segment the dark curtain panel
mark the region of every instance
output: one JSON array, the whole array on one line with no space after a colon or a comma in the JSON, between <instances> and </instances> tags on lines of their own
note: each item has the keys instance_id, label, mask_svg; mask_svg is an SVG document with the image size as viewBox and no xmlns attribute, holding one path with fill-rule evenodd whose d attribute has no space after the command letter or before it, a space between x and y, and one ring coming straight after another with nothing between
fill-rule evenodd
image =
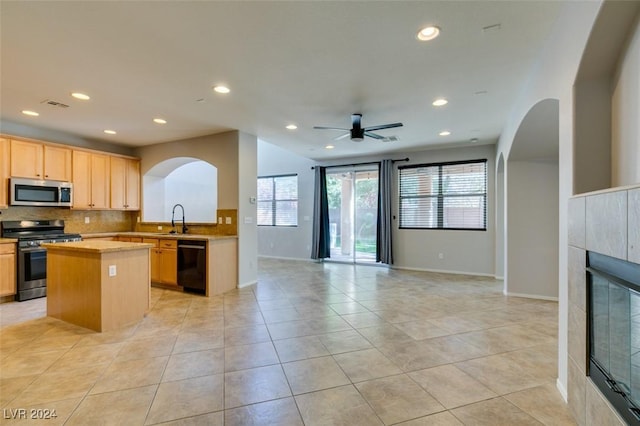
<instances>
[{"instance_id":1,"label":"dark curtain panel","mask_svg":"<svg viewBox=\"0 0 640 426\"><path fill-rule=\"evenodd\" d=\"M393 264L392 245L392 189L393 169L392 160L382 160L380 164L378 192L378 203L377 236L376 261L386 264Z\"/></svg>"},{"instance_id":2,"label":"dark curtain panel","mask_svg":"<svg viewBox=\"0 0 640 426\"><path fill-rule=\"evenodd\" d=\"M326 167L315 166L314 202L313 231L312 238L312 246L311 259L322 259L330 257L330 238L329 215L328 201L326 183Z\"/></svg>"}]
</instances>

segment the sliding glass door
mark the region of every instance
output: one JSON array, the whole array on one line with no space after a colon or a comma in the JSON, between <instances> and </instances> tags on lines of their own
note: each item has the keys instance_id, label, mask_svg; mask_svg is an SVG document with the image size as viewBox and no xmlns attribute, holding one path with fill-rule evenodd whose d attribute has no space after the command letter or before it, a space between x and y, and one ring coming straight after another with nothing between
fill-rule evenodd
<instances>
[{"instance_id":1,"label":"sliding glass door","mask_svg":"<svg viewBox=\"0 0 640 426\"><path fill-rule=\"evenodd\" d=\"M329 205L329 214L331 242L331 256L330 260L344 262L371 262L375 263L376 253L376 236L378 185L378 164L340 168L335 168L327 170L327 189Z\"/></svg>"}]
</instances>

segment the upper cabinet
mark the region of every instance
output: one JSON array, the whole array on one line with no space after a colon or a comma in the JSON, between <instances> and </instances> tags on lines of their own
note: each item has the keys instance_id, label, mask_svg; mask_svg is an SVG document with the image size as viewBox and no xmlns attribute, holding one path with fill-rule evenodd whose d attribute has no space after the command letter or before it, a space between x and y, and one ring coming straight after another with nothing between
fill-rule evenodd
<instances>
[{"instance_id":1,"label":"upper cabinet","mask_svg":"<svg viewBox=\"0 0 640 426\"><path fill-rule=\"evenodd\" d=\"M8 179L10 176L10 162L9 158L10 150L10 141L4 138L0 138L0 208L4 208L8 207L8 190L9 186Z\"/></svg>"},{"instance_id":2,"label":"upper cabinet","mask_svg":"<svg viewBox=\"0 0 640 426\"><path fill-rule=\"evenodd\" d=\"M111 209L130 210L140 210L140 162L137 160L112 156L110 160L110 205Z\"/></svg>"},{"instance_id":3,"label":"upper cabinet","mask_svg":"<svg viewBox=\"0 0 640 426\"><path fill-rule=\"evenodd\" d=\"M68 148L60 146L48 145L40 143L17 140L10 140L11 150L10 172L11 176L25 178L67 181L71 181L72 165L72 150Z\"/></svg>"},{"instance_id":4,"label":"upper cabinet","mask_svg":"<svg viewBox=\"0 0 640 426\"><path fill-rule=\"evenodd\" d=\"M9 177L17 177L31 179L73 182L73 209L82 210L98 209L103 210L140 210L141 188L140 160L135 158L89 150L51 143L16 139L8 135L0 138L0 208L7 208L9 204Z\"/></svg>"},{"instance_id":5,"label":"upper cabinet","mask_svg":"<svg viewBox=\"0 0 640 426\"><path fill-rule=\"evenodd\" d=\"M110 205L110 159L109 155L73 150L73 209L109 209Z\"/></svg>"}]
</instances>

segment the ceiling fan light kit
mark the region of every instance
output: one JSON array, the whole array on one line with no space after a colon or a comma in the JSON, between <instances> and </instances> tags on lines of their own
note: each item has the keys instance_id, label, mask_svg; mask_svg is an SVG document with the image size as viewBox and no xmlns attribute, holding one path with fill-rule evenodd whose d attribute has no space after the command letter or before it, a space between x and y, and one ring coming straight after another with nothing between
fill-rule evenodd
<instances>
[{"instance_id":1,"label":"ceiling fan light kit","mask_svg":"<svg viewBox=\"0 0 640 426\"><path fill-rule=\"evenodd\" d=\"M367 127L362 128L361 124L362 114L356 113L351 115L352 127L351 129L332 127L318 126L314 126L314 129L327 130L339 130L348 132L334 139L339 140L350 136L350 139L355 142L360 142L364 140L364 136L383 141L388 138L373 132L376 131L391 128L402 127L403 123L392 123Z\"/></svg>"}]
</instances>

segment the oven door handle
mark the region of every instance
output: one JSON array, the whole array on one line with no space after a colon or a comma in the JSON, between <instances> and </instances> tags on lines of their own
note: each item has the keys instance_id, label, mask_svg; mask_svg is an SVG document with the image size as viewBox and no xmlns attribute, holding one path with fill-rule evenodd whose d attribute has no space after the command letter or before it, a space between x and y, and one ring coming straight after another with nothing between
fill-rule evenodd
<instances>
[{"instance_id":1,"label":"oven door handle","mask_svg":"<svg viewBox=\"0 0 640 426\"><path fill-rule=\"evenodd\" d=\"M46 252L46 250L45 248L37 247L31 247L27 248L19 248L19 252L26 253L31 253L41 251Z\"/></svg>"}]
</instances>

